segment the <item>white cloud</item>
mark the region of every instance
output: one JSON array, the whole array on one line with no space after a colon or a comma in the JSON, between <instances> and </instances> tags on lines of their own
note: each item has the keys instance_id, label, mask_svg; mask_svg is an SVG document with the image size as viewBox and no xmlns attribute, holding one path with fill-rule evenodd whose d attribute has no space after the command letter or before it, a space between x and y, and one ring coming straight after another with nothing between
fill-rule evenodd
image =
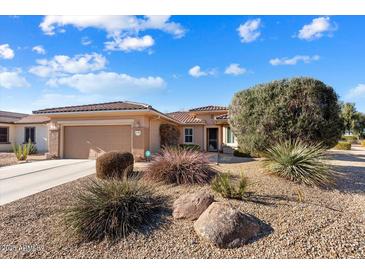
<instances>
[{"instance_id":1,"label":"white cloud","mask_svg":"<svg viewBox=\"0 0 365 274\"><path fill-rule=\"evenodd\" d=\"M112 41L105 42L105 47L107 50L116 51L122 51L126 52L135 51L142 51L154 45L154 40L150 35L146 35L140 38L136 37L128 37L122 38L118 36Z\"/></svg>"},{"instance_id":2,"label":"white cloud","mask_svg":"<svg viewBox=\"0 0 365 274\"><path fill-rule=\"evenodd\" d=\"M92 44L92 42L89 38L85 36L86 37L82 37L81 42L82 45L87 46L91 44Z\"/></svg>"},{"instance_id":3,"label":"white cloud","mask_svg":"<svg viewBox=\"0 0 365 274\"><path fill-rule=\"evenodd\" d=\"M50 91L46 91L48 92L42 93L40 97L35 99L32 103L33 109L36 108L46 108L63 106L70 105L77 105L95 103L102 101L103 99L102 97L98 95L82 94L72 94L58 93Z\"/></svg>"},{"instance_id":4,"label":"white cloud","mask_svg":"<svg viewBox=\"0 0 365 274\"><path fill-rule=\"evenodd\" d=\"M297 55L291 58L286 57L280 58L276 58L272 59L269 61L271 65L275 66L282 65L295 65L299 62L308 63L310 63L314 61L318 61L320 58L320 56L318 55L309 56L305 55Z\"/></svg>"},{"instance_id":5,"label":"white cloud","mask_svg":"<svg viewBox=\"0 0 365 274\"><path fill-rule=\"evenodd\" d=\"M105 68L107 61L105 57L99 54L95 53L85 54L78 55L71 57L64 55L58 55L54 56L51 60L43 59L37 60L38 65L30 68L29 72L38 76L42 77L61 76L66 73L72 74L73 73L85 73L93 71L101 70Z\"/></svg>"},{"instance_id":6,"label":"white cloud","mask_svg":"<svg viewBox=\"0 0 365 274\"><path fill-rule=\"evenodd\" d=\"M262 26L260 17L259 19L258 17L257 19L249 20L242 24L237 28L238 33L241 38L241 42L244 43L249 43L254 41L261 35L261 31L260 33L259 28Z\"/></svg>"},{"instance_id":7,"label":"white cloud","mask_svg":"<svg viewBox=\"0 0 365 274\"><path fill-rule=\"evenodd\" d=\"M0 68L0 88L12 89L13 88L20 88L29 87L30 85L25 78L21 75L22 71L18 69L11 71L8 70L3 68Z\"/></svg>"},{"instance_id":8,"label":"white cloud","mask_svg":"<svg viewBox=\"0 0 365 274\"><path fill-rule=\"evenodd\" d=\"M329 17L319 17L314 19L313 19L311 23L303 26L299 31L298 35L297 35L299 39L306 40L311 40L318 39L324 36L324 35L331 36L332 36L333 32L337 30L337 25L334 23L332 23Z\"/></svg>"},{"instance_id":9,"label":"white cloud","mask_svg":"<svg viewBox=\"0 0 365 274\"><path fill-rule=\"evenodd\" d=\"M146 16L142 17L132 16L118 16L112 15L110 16L45 16L40 25L40 27L45 34L50 35L54 35L57 30L67 25L71 25L79 29L84 29L90 27L96 28L104 30L110 35L123 32L134 33L134 34L148 29L157 29L171 34L177 38L184 36L186 30L178 23L170 21L170 16Z\"/></svg>"},{"instance_id":10,"label":"white cloud","mask_svg":"<svg viewBox=\"0 0 365 274\"><path fill-rule=\"evenodd\" d=\"M150 76L137 78L126 74L121 74L113 72L98 72L100 73L76 74L69 76L51 79L46 84L51 87L66 86L76 89L82 92L114 92L127 93L139 91L158 89L164 88L166 84L164 80L160 77L154 77Z\"/></svg>"},{"instance_id":11,"label":"white cloud","mask_svg":"<svg viewBox=\"0 0 365 274\"><path fill-rule=\"evenodd\" d=\"M45 55L46 53L46 52L42 45L36 45L38 46L34 46L32 49L32 51L36 52L38 54Z\"/></svg>"},{"instance_id":12,"label":"white cloud","mask_svg":"<svg viewBox=\"0 0 365 274\"><path fill-rule=\"evenodd\" d=\"M365 97L365 84L358 84L357 86L351 89L350 90L347 96L347 98L364 97Z\"/></svg>"},{"instance_id":13,"label":"white cloud","mask_svg":"<svg viewBox=\"0 0 365 274\"><path fill-rule=\"evenodd\" d=\"M204 76L215 75L217 73L216 69L211 69L203 71L200 66L197 65L189 69L188 73L193 77L198 78Z\"/></svg>"},{"instance_id":14,"label":"white cloud","mask_svg":"<svg viewBox=\"0 0 365 274\"><path fill-rule=\"evenodd\" d=\"M246 73L248 71L244 68L240 67L240 65L238 64L232 63L234 64L230 64L225 70L225 74L236 75L234 76L238 75L241 75Z\"/></svg>"},{"instance_id":15,"label":"white cloud","mask_svg":"<svg viewBox=\"0 0 365 274\"><path fill-rule=\"evenodd\" d=\"M5 59L10 59L14 58L15 55L13 50L10 48L9 44L4 44L0 45L0 58Z\"/></svg>"}]
</instances>

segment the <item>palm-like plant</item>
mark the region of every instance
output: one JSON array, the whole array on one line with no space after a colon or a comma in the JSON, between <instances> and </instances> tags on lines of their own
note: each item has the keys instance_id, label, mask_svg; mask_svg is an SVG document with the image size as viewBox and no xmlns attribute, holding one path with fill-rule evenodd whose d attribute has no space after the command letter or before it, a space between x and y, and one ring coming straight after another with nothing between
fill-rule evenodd
<instances>
[{"instance_id":1,"label":"palm-like plant","mask_svg":"<svg viewBox=\"0 0 365 274\"><path fill-rule=\"evenodd\" d=\"M330 184L333 173L329 165L324 162L324 155L326 148L321 144L310 145L298 140L289 140L280 142L266 150L265 154L264 166L269 172L285 178L298 183L303 183L312 186L316 185L323 186Z\"/></svg>"}]
</instances>

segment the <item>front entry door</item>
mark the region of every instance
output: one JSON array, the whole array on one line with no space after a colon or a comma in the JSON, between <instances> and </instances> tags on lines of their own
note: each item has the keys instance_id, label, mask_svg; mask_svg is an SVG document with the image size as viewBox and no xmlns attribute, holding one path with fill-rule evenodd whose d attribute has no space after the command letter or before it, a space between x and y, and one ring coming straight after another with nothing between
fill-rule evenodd
<instances>
[{"instance_id":1,"label":"front entry door","mask_svg":"<svg viewBox=\"0 0 365 274\"><path fill-rule=\"evenodd\" d=\"M208 128L207 131L207 140L208 138L207 147L207 151L211 151L214 152L218 151L218 128Z\"/></svg>"}]
</instances>

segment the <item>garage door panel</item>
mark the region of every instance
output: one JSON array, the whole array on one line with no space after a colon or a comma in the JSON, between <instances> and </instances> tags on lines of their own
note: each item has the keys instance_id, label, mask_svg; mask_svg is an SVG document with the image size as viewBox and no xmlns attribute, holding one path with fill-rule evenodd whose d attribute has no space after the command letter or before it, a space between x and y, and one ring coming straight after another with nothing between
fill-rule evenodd
<instances>
[{"instance_id":1,"label":"garage door panel","mask_svg":"<svg viewBox=\"0 0 365 274\"><path fill-rule=\"evenodd\" d=\"M112 126L68 126L64 128L64 158L94 159L103 153L114 150L125 151L131 152L131 126L120 126L114 125Z\"/></svg>"}]
</instances>

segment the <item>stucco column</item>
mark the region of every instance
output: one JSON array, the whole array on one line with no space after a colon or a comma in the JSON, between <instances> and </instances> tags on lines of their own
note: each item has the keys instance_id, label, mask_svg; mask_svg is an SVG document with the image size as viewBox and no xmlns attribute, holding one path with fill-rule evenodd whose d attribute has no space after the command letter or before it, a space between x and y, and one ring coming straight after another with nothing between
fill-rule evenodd
<instances>
[{"instance_id":1,"label":"stucco column","mask_svg":"<svg viewBox=\"0 0 365 274\"><path fill-rule=\"evenodd\" d=\"M49 130L49 131L48 150L50 154L56 156L56 157L60 157L60 148L59 150L60 142L60 129L55 124L51 124Z\"/></svg>"}]
</instances>

